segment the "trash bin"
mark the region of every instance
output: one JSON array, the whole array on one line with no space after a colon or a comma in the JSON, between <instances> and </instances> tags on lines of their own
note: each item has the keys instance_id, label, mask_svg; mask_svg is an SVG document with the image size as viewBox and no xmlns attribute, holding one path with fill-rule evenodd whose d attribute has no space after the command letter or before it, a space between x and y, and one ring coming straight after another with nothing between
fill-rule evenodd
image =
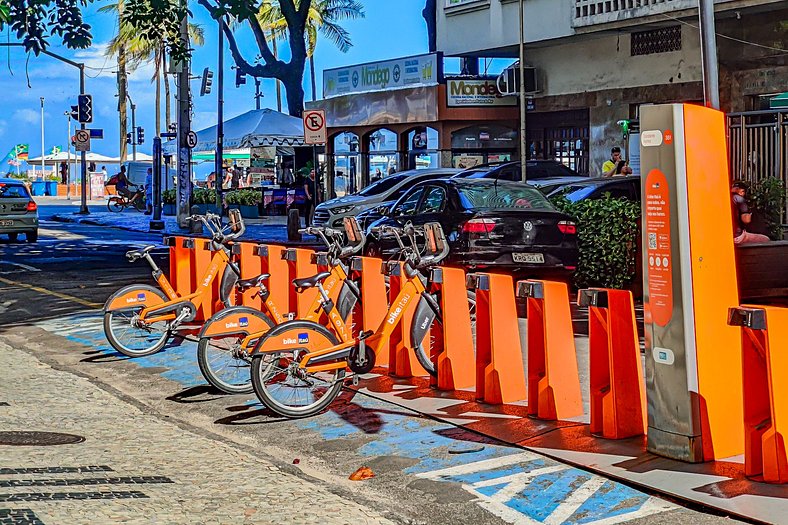
<instances>
[{"instance_id":1,"label":"trash bin","mask_svg":"<svg viewBox=\"0 0 788 525\"><path fill-rule=\"evenodd\" d=\"M46 185L45 181L35 181L31 183L31 191L33 196L41 196L45 195Z\"/></svg>"},{"instance_id":2,"label":"trash bin","mask_svg":"<svg viewBox=\"0 0 788 525\"><path fill-rule=\"evenodd\" d=\"M57 196L57 185L58 185L57 181L46 181L45 184L45 194L48 196Z\"/></svg>"}]
</instances>

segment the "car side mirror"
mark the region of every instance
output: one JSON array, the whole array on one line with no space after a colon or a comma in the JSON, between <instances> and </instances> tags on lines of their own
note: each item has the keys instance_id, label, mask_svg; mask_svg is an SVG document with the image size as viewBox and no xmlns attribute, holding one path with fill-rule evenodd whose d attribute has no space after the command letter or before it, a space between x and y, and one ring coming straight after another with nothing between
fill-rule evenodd
<instances>
[{"instance_id":1,"label":"car side mirror","mask_svg":"<svg viewBox=\"0 0 788 525\"><path fill-rule=\"evenodd\" d=\"M381 205L375 210L382 215L389 215L392 210L393 206Z\"/></svg>"}]
</instances>

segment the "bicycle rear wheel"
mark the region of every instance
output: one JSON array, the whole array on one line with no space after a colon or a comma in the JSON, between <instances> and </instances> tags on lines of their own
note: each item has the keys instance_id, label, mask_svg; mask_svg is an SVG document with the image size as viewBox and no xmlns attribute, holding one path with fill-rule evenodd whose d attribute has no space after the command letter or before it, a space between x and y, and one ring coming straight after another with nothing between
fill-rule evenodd
<instances>
[{"instance_id":1,"label":"bicycle rear wheel","mask_svg":"<svg viewBox=\"0 0 788 525\"><path fill-rule=\"evenodd\" d=\"M310 373L297 365L303 353L292 349L255 354L252 361L252 384L259 399L267 408L279 415L290 418L300 418L312 416L324 410L340 393L345 375L345 368L322 372ZM292 321L273 328L257 346L264 345L267 339L282 339L284 334L292 332L297 333L297 337L309 341L313 348L327 348L339 343L337 337L322 325L305 321ZM343 356L337 360L344 360Z\"/></svg>"},{"instance_id":2,"label":"bicycle rear wheel","mask_svg":"<svg viewBox=\"0 0 788 525\"><path fill-rule=\"evenodd\" d=\"M169 323L165 321L150 323L142 323L138 321L138 316L144 306L136 306L119 310L106 311L104 315L104 330L107 340L114 349L123 354L130 357L140 357L149 355L157 352L165 346L170 336L170 330ZM139 290L149 293L154 293L162 298L162 302L167 301L166 296L159 290L147 285L138 285Z\"/></svg>"},{"instance_id":3,"label":"bicycle rear wheel","mask_svg":"<svg viewBox=\"0 0 788 525\"><path fill-rule=\"evenodd\" d=\"M134 200L133 205L136 210L140 212L142 212L146 211L146 205L145 198L143 197L138 197L138 198Z\"/></svg>"},{"instance_id":4,"label":"bicycle rear wheel","mask_svg":"<svg viewBox=\"0 0 788 525\"><path fill-rule=\"evenodd\" d=\"M207 381L213 386L224 393L233 394L251 393L253 389L251 382L250 360L248 356L240 353L240 343L246 338L246 333L237 333L201 337L198 344L198 363L200 370ZM249 309L246 315L253 315L270 327L275 326L274 322L261 312L254 312ZM210 322L224 323L224 316L217 320L213 319L203 327L203 332L209 332Z\"/></svg>"},{"instance_id":5,"label":"bicycle rear wheel","mask_svg":"<svg viewBox=\"0 0 788 525\"><path fill-rule=\"evenodd\" d=\"M110 197L107 203L107 207L110 212L121 212L125 207L121 198L117 196L112 196L114 197Z\"/></svg>"}]
</instances>

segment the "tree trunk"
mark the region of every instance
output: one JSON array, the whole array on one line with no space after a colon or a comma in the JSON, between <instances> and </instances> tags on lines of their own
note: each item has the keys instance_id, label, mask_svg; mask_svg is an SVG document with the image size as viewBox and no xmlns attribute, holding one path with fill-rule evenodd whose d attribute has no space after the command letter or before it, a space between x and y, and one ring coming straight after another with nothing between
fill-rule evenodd
<instances>
[{"instance_id":1,"label":"tree trunk","mask_svg":"<svg viewBox=\"0 0 788 525\"><path fill-rule=\"evenodd\" d=\"M127 118L127 85L126 62L126 54L125 47L121 46L119 50L117 58L118 64L117 78L118 88L119 137L119 156L121 164L127 160L127 148L126 135L128 127ZM118 19L120 24L120 18L123 12L124 3L123 0L118 0Z\"/></svg>"},{"instance_id":2,"label":"tree trunk","mask_svg":"<svg viewBox=\"0 0 788 525\"><path fill-rule=\"evenodd\" d=\"M156 65L156 73L155 82L156 86L155 97L155 136L160 136L161 132L161 54L157 50L155 58Z\"/></svg>"},{"instance_id":3,"label":"tree trunk","mask_svg":"<svg viewBox=\"0 0 788 525\"><path fill-rule=\"evenodd\" d=\"M282 112L282 106L281 87L279 79L274 79L276 88L277 100L277 111ZM272 31L271 37L272 47L273 54L275 59L278 59L277 43Z\"/></svg>"},{"instance_id":4,"label":"tree trunk","mask_svg":"<svg viewBox=\"0 0 788 525\"><path fill-rule=\"evenodd\" d=\"M316 85L315 68L314 57L313 55L309 57L310 67L311 82L312 98L312 102L316 101Z\"/></svg>"},{"instance_id":5,"label":"tree trunk","mask_svg":"<svg viewBox=\"0 0 788 525\"><path fill-rule=\"evenodd\" d=\"M302 117L303 113L304 96L303 81L305 62L298 63L293 61L290 68L284 78L281 79L284 86L289 115L298 117Z\"/></svg>"}]
</instances>

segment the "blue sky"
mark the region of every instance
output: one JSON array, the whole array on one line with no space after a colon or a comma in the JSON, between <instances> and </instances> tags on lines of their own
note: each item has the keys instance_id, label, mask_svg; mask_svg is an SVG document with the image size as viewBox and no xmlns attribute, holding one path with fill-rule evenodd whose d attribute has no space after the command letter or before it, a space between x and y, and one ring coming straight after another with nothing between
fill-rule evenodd
<instances>
[{"instance_id":1,"label":"blue sky","mask_svg":"<svg viewBox=\"0 0 788 525\"><path fill-rule=\"evenodd\" d=\"M76 100L78 92L78 76L77 69L45 56L28 56L20 49L0 49L0 92L6 94L0 112L0 157L18 143L29 143L31 158L41 154L41 130L40 97L44 97L45 150L48 154L54 146L67 146L67 119L63 114ZM342 53L321 36L315 53L318 99L322 89L322 69L427 52L426 26L421 16L424 0L366 0L366 18L344 22L343 26L350 32L354 45L347 53ZM93 26L94 43L90 49L75 51L65 49L53 38L51 51L89 65L86 91L93 95L94 121L89 127L104 129L105 140L93 142L93 151L110 156L117 156L119 137L114 59L104 57L104 48L116 29L116 21L111 14L97 13L97 9L109 2L101 1L90 5L85 12L87 21ZM137 149L149 153L154 132L154 85L151 81L152 67L146 66L131 74L129 92L137 107L137 125L145 128L145 144ZM193 74L200 74L206 66L215 72L218 52L217 32L218 26L196 2L192 7L195 22L203 25L205 30L205 45L195 51L193 59ZM246 85L235 89L232 57L226 49L225 60L225 119L254 108L254 83L250 77ZM204 97L199 97L199 80L193 81L194 105L193 129L201 129L216 123L216 76L214 76L214 92ZM237 32L240 47L252 60L256 54L252 36L246 28ZM266 78L263 82L263 107L276 108L274 81ZM307 101L312 99L308 68L304 80ZM4 42L9 40L5 31L0 37ZM4 163L0 171L5 172L9 166Z\"/></svg>"}]
</instances>

